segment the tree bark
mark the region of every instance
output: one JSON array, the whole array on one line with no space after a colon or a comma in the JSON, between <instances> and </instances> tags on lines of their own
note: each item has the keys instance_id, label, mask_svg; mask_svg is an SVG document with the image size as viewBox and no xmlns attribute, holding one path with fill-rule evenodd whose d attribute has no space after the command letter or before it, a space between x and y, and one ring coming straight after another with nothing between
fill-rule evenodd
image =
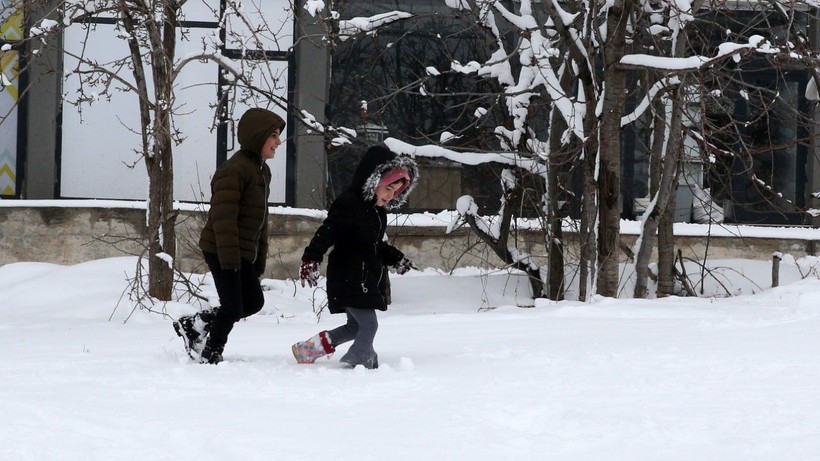
<instances>
[{"instance_id":1,"label":"tree bark","mask_svg":"<svg viewBox=\"0 0 820 461\"><path fill-rule=\"evenodd\" d=\"M176 214L173 208L173 141L171 121L174 104L173 84L175 77L173 73L179 10L180 6L177 2L167 1L162 4L162 10L159 21L152 11L132 10L126 2L120 2L120 13L127 30L134 31L138 22L145 28L150 48L151 67L154 90L153 98L149 98L147 87L147 78L143 69L138 44L134 38L129 39L129 43L136 81L141 94L139 94L143 151L149 182L147 210L148 242L148 292L151 297L163 301L171 300L173 287L174 263L176 252L176 233L175 228ZM143 14L139 21L135 21L135 14Z\"/></svg>"},{"instance_id":2,"label":"tree bark","mask_svg":"<svg viewBox=\"0 0 820 461\"><path fill-rule=\"evenodd\" d=\"M152 40L152 46L155 93L157 104L155 111L155 150L158 170L151 182L152 207L156 210L158 221L153 223L156 227L156 235L161 238L150 246L157 253L149 253L149 271L150 277L149 294L158 299L166 301L171 299L173 287L174 264L176 252L176 214L173 208L173 144L171 120L174 103L173 83L175 79L173 72L175 54L179 7L178 3L170 0L164 3L164 20L158 30L162 32L156 37L158 41ZM160 251L171 257L168 261L156 256Z\"/></svg>"},{"instance_id":3,"label":"tree bark","mask_svg":"<svg viewBox=\"0 0 820 461\"><path fill-rule=\"evenodd\" d=\"M658 192L660 187L663 170L662 165L663 150L665 146L667 124L665 107L662 98L658 97L653 103L653 134L650 154L649 189L650 204L641 219L640 241L636 253L635 262L636 282L634 292L634 298L646 298L648 294L649 263L651 259L651 255L657 239L656 233L658 217ZM667 200L664 195L663 200Z\"/></svg>"},{"instance_id":4,"label":"tree bark","mask_svg":"<svg viewBox=\"0 0 820 461\"><path fill-rule=\"evenodd\" d=\"M561 86L567 96L580 89L586 100L583 124L586 139L573 138L568 145L561 145L561 131L555 122L563 118L557 116L557 110L554 110L551 122L550 151L550 172L561 162L556 154L563 149L566 157L574 156L577 148L580 157L566 158L568 162L578 158L583 158L582 168L583 172L582 211L580 223L579 289L578 300L586 301L593 286L597 248L595 239L598 193L595 174L599 143L597 137L598 120L596 114L598 88L593 70L596 66L591 63L590 51L597 46L591 33L579 38L564 22L564 18L552 1L542 3L548 15L553 19L553 25L561 38L562 44L566 46L568 57L576 66L568 65L561 77ZM565 290L563 277L558 281L556 270L563 274L564 253L562 248L560 259L550 260L550 293L556 293L557 287L561 284L561 294ZM595 16L589 9L583 17L585 28L594 29ZM561 224L559 217L555 216L550 225L552 235L558 235ZM557 190L550 190L550 200L557 195ZM550 241L550 246L561 242ZM550 250L551 257L556 248Z\"/></svg>"},{"instance_id":5,"label":"tree bark","mask_svg":"<svg viewBox=\"0 0 820 461\"><path fill-rule=\"evenodd\" d=\"M666 208L661 215L658 231L658 276L657 297L665 297L674 294L675 278L676 271L674 266L675 260L674 233L673 229L676 198L676 188L674 187ZM677 175L674 181L676 183Z\"/></svg>"},{"instance_id":6,"label":"tree bark","mask_svg":"<svg viewBox=\"0 0 820 461\"><path fill-rule=\"evenodd\" d=\"M483 231L477 224L475 215L465 214L465 219L470 226L473 232L489 246L493 251L505 264L527 273L534 298L544 297L544 285L541 277L540 268L534 267L521 261L517 260L509 250L508 244L510 224L513 216L513 204L517 202L522 191L518 186L506 193L505 202L505 206L500 217L500 233L497 238L490 235Z\"/></svg>"},{"instance_id":7,"label":"tree bark","mask_svg":"<svg viewBox=\"0 0 820 461\"><path fill-rule=\"evenodd\" d=\"M621 119L626 96L626 71L617 66L625 52L626 38L626 29L632 4L631 0L616 0L607 13L608 35L604 51L604 76L605 88L599 135L599 166L597 182L599 192L598 215L598 264L597 293L604 296L617 297L619 277L618 265L619 257L620 221L622 200L620 191L621 173Z\"/></svg>"},{"instance_id":8,"label":"tree bark","mask_svg":"<svg viewBox=\"0 0 820 461\"><path fill-rule=\"evenodd\" d=\"M553 109L550 126L550 150L548 167L547 201L547 220L548 228L547 232L548 266L548 277L547 298L554 300L564 300L564 254L562 220L559 208L559 172L562 165L564 156L561 148L559 126L560 116Z\"/></svg>"},{"instance_id":9,"label":"tree bark","mask_svg":"<svg viewBox=\"0 0 820 461\"><path fill-rule=\"evenodd\" d=\"M656 115L653 131L655 135L652 148L652 171L658 170L657 165L662 165L660 175L651 174L650 192L654 206L644 218L640 240L641 244L638 250L635 263L636 275L635 297L645 298L647 294L647 285L648 267L652 251L657 240L659 260L658 265L658 275L657 296L667 296L674 291L675 262L674 251L674 212L676 201L680 158L683 146L683 117L684 103L681 92L683 85L678 85L670 92L671 112L663 111L663 116ZM686 44L680 36L674 45L673 56L683 56ZM664 105L659 98L655 105L657 115ZM658 136L657 133L663 133L668 129L668 136ZM664 125L659 127L658 120L664 120ZM665 144L667 152L662 152Z\"/></svg>"}]
</instances>

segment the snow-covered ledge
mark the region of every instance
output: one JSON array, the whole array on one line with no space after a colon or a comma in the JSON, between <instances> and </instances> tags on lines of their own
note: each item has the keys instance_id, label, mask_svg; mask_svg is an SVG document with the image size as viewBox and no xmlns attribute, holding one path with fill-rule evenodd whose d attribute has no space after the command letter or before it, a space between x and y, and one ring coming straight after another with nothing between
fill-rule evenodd
<instances>
[{"instance_id":1,"label":"snow-covered ledge","mask_svg":"<svg viewBox=\"0 0 820 461\"><path fill-rule=\"evenodd\" d=\"M47 262L68 265L96 259L142 253L141 240L145 235L145 202L96 200L0 200L0 265L23 261ZM820 229L787 227L684 224L675 225L676 247L681 249L685 257L702 259L707 250L709 259L742 258L768 260L775 251L796 256L814 255L820 240ZM440 213L400 214L389 215L388 237L422 267L434 267L449 271L456 266L502 266L468 230L463 228L447 233L447 228L453 218L453 212L445 211ZM270 207L271 246L267 275L278 278L295 277L302 251L326 213L322 210ZM177 260L182 271L204 272L204 265L198 251L197 242L207 205L179 203ZM537 222L521 220L518 241L528 253L536 256L545 254L539 239L540 232L532 231ZM638 222L622 221L621 228L623 242L631 246L639 229ZM573 223L567 222L565 239L568 247L575 246L576 235L571 231Z\"/></svg>"}]
</instances>

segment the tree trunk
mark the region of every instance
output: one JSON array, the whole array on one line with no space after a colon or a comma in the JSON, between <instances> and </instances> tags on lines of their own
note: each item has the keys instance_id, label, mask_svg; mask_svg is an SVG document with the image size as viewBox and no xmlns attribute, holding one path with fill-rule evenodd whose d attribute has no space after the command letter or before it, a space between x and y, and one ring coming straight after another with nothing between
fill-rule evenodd
<instances>
[{"instance_id":1,"label":"tree trunk","mask_svg":"<svg viewBox=\"0 0 820 461\"><path fill-rule=\"evenodd\" d=\"M546 235L548 255L548 276L547 297L552 300L563 300L565 292L564 279L564 252L562 226L562 218L559 208L559 183L561 167L565 164L566 153L562 150L561 135L566 126L557 110L553 109L551 113L549 142L550 150L548 163L547 204L547 231Z\"/></svg>"},{"instance_id":2,"label":"tree trunk","mask_svg":"<svg viewBox=\"0 0 820 461\"><path fill-rule=\"evenodd\" d=\"M616 297L618 293L620 222L622 200L620 191L621 173L621 119L626 96L626 71L617 66L625 52L626 30L631 8L631 0L616 0L607 13L608 35L604 51L604 76L605 88L599 135L599 157L600 161L597 181L599 190L598 219L598 264L597 293L609 297Z\"/></svg>"},{"instance_id":3,"label":"tree trunk","mask_svg":"<svg viewBox=\"0 0 820 461\"><path fill-rule=\"evenodd\" d=\"M597 212L598 194L597 186L595 182L595 169L598 153L596 136L588 136L584 149L583 178L584 176L581 220L579 233L580 241L579 301L588 301L594 289L594 280L596 257L597 251L595 235L595 229Z\"/></svg>"},{"instance_id":4,"label":"tree trunk","mask_svg":"<svg viewBox=\"0 0 820 461\"><path fill-rule=\"evenodd\" d=\"M150 296L162 301L171 301L173 282L173 260L175 256L175 217L172 194L173 178L166 169L163 159L170 158L170 152L164 152L158 147L154 157L146 160L148 167L149 182L148 229L149 238L148 247L148 269L149 275L148 292ZM169 256L170 261L160 257L161 253ZM156 136L156 140L159 145L161 136Z\"/></svg>"},{"instance_id":5,"label":"tree trunk","mask_svg":"<svg viewBox=\"0 0 820 461\"><path fill-rule=\"evenodd\" d=\"M651 259L652 251L655 247L657 238L656 234L659 216L659 201L663 202L667 200L666 195L659 197L659 191L663 173L663 150L666 145L667 131L667 113L663 98L657 97L653 104L653 124L650 157L649 180L649 192L650 202L641 219L641 229L635 261L636 283L633 297L640 298L646 298L648 294L649 263Z\"/></svg>"},{"instance_id":6,"label":"tree trunk","mask_svg":"<svg viewBox=\"0 0 820 461\"><path fill-rule=\"evenodd\" d=\"M665 290L670 290L669 281L674 279L674 237L672 228L676 198L679 161L682 148L682 103L680 95L681 87L677 86L672 93L671 114L668 120L668 133L666 143L666 152L662 162L663 168L657 192L652 201L653 206L646 217L642 227L641 238L641 243L636 259L636 272L637 280L635 292L635 297L646 297L646 279L648 264L652 253L655 235L658 235L659 266L658 295L662 295ZM665 291L666 295L672 291Z\"/></svg>"},{"instance_id":7,"label":"tree trunk","mask_svg":"<svg viewBox=\"0 0 820 461\"><path fill-rule=\"evenodd\" d=\"M582 145L583 163L583 193L581 221L579 234L580 238L580 251L579 300L587 302L594 289L594 281L593 276L596 270L596 262L597 248L595 232L596 220L599 196L595 176L596 164L598 157L599 142L597 136L593 135L598 129L598 120L596 116L597 99L589 97L587 101L584 122L584 132L588 134ZM585 94L591 95L596 93L594 83L591 76L583 71L580 75Z\"/></svg>"},{"instance_id":8,"label":"tree trunk","mask_svg":"<svg viewBox=\"0 0 820 461\"><path fill-rule=\"evenodd\" d=\"M578 158L583 158L583 182L581 218L579 233L580 241L578 300L586 301L594 288L594 278L590 275L595 273L596 250L595 231L598 197L597 186L595 182L595 169L598 156L598 140L596 136L598 121L596 114L597 100L594 96L598 93L598 82L593 71L594 66L588 65L590 59L588 53L597 46L591 34L579 38L574 31L565 25L563 15L553 2L543 2L544 9L553 20L555 29L561 37L570 60L579 65L573 66L568 62L560 78L560 84L567 95L576 92L585 96L585 112L583 121L584 139L573 138L568 145L562 145L562 132L565 127L565 122L555 107L551 121L550 150L550 173L560 169L561 161L559 151L568 164ZM550 260L550 293L556 293L560 284L561 298L565 289L563 277L564 252L561 248L561 259ZM551 235L559 235L561 222L557 215L550 221ZM556 187L550 191L550 201L557 197L556 173L550 180L550 185ZM587 14L584 20L591 28L594 15ZM551 246L563 243L555 240L549 242L551 247L550 256L557 248ZM560 281L555 273L560 270L562 276ZM557 121L563 126L559 129Z\"/></svg>"},{"instance_id":9,"label":"tree trunk","mask_svg":"<svg viewBox=\"0 0 820 461\"><path fill-rule=\"evenodd\" d=\"M676 198L676 193L673 192L668 202L668 205L661 215L660 224L658 231L658 278L657 297L665 297L674 294L675 278L675 270L674 266L675 260L674 233L673 229Z\"/></svg>"},{"instance_id":10,"label":"tree trunk","mask_svg":"<svg viewBox=\"0 0 820 461\"><path fill-rule=\"evenodd\" d=\"M174 265L176 249L176 235L175 228L176 216L173 206L173 142L171 126L171 118L174 105L173 83L175 78L173 74L178 18L178 3L169 1L163 5L163 21L159 24L149 21L147 25L151 51L155 98L153 133L154 139L152 154L146 160L149 176L148 231L149 237L149 296L164 301L171 300L173 287ZM160 257L161 253L167 256Z\"/></svg>"},{"instance_id":11,"label":"tree trunk","mask_svg":"<svg viewBox=\"0 0 820 461\"><path fill-rule=\"evenodd\" d=\"M473 232L488 245L499 258L506 264L512 267L527 273L532 292L534 298L544 297L544 285L541 276L540 268L532 266L524 262L517 260L509 250L508 242L510 233L510 224L513 217L513 204L518 202L522 192L520 187L514 187L513 189L505 192L505 205L499 218L500 222L500 231L497 237L488 234L477 223L476 217L471 214L465 214L465 219L470 226Z\"/></svg>"},{"instance_id":12,"label":"tree trunk","mask_svg":"<svg viewBox=\"0 0 820 461\"><path fill-rule=\"evenodd\" d=\"M650 186L652 209L647 211L642 228L639 247L635 261L636 281L634 296L642 298L647 296L647 286L648 267L656 236L659 256L657 296L670 295L674 289L674 211L676 203L678 173L683 140L682 136L684 103L682 99L682 85L678 85L670 94L671 102L671 112L663 111L663 116L656 115L653 131L654 136L652 149L651 170L656 171L658 163L662 164L660 179L657 179L658 175L652 174ZM684 40L678 39L674 45L673 56L683 56L686 45ZM659 100L655 104L657 114L664 105ZM658 136L657 133L662 133L668 128L668 136ZM665 125L661 128L658 124L659 119L664 121ZM666 153L662 151L666 144Z\"/></svg>"}]
</instances>

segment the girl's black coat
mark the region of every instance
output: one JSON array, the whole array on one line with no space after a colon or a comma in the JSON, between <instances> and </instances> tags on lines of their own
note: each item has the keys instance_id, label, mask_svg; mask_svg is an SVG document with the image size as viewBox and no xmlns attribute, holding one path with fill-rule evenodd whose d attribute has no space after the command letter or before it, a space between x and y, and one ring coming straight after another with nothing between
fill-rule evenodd
<instances>
[{"instance_id":1,"label":"girl's black coat","mask_svg":"<svg viewBox=\"0 0 820 461\"><path fill-rule=\"evenodd\" d=\"M375 199L366 199L362 187L372 183L372 177L389 168L397 160L396 155L384 148L370 148L358 168L350 187L332 203L327 217L317 231L303 254L303 259L320 262L328 249L333 248L328 258L327 277L328 306L331 313L343 313L347 307L386 310L383 277L387 276L383 266L393 266L404 257L403 253L383 240L387 222L385 208L375 206ZM411 171L411 184L414 179L415 171Z\"/></svg>"}]
</instances>

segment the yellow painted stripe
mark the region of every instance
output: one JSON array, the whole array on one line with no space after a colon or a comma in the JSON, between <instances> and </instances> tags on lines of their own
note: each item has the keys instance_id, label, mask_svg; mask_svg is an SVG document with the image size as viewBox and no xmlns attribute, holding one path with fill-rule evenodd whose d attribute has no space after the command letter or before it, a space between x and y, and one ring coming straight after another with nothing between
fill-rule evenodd
<instances>
[{"instance_id":1,"label":"yellow painted stripe","mask_svg":"<svg viewBox=\"0 0 820 461\"><path fill-rule=\"evenodd\" d=\"M0 94L5 93L7 93L11 99L16 103L19 99L19 90L17 86L17 85L12 84L7 86L0 91Z\"/></svg>"},{"instance_id":2,"label":"yellow painted stripe","mask_svg":"<svg viewBox=\"0 0 820 461\"><path fill-rule=\"evenodd\" d=\"M16 177L14 173L8 165L3 166L5 167L0 168L0 187L3 195L12 195L15 193L16 183Z\"/></svg>"},{"instance_id":3,"label":"yellow painted stripe","mask_svg":"<svg viewBox=\"0 0 820 461\"><path fill-rule=\"evenodd\" d=\"M7 92L9 95L15 102L19 100L19 91L17 87L13 85L11 85L4 88L2 92Z\"/></svg>"},{"instance_id":4,"label":"yellow painted stripe","mask_svg":"<svg viewBox=\"0 0 820 461\"><path fill-rule=\"evenodd\" d=\"M4 174L14 181L16 177L15 172L9 164L5 164L5 165L0 166L0 176L1 178Z\"/></svg>"},{"instance_id":5,"label":"yellow painted stripe","mask_svg":"<svg viewBox=\"0 0 820 461\"><path fill-rule=\"evenodd\" d=\"M17 58L18 52L15 51L11 52L0 52L0 70L12 84L2 89L3 92L7 92L14 101L18 101L19 97L18 78L18 60Z\"/></svg>"},{"instance_id":6,"label":"yellow painted stripe","mask_svg":"<svg viewBox=\"0 0 820 461\"><path fill-rule=\"evenodd\" d=\"M18 55L18 51L0 51L0 66L4 69L13 63L16 63Z\"/></svg>"},{"instance_id":7,"label":"yellow painted stripe","mask_svg":"<svg viewBox=\"0 0 820 461\"><path fill-rule=\"evenodd\" d=\"M23 10L21 7L20 2L11 2L17 4L17 11L6 19L1 25L0 23L0 36L8 40L18 40L22 39Z\"/></svg>"}]
</instances>

